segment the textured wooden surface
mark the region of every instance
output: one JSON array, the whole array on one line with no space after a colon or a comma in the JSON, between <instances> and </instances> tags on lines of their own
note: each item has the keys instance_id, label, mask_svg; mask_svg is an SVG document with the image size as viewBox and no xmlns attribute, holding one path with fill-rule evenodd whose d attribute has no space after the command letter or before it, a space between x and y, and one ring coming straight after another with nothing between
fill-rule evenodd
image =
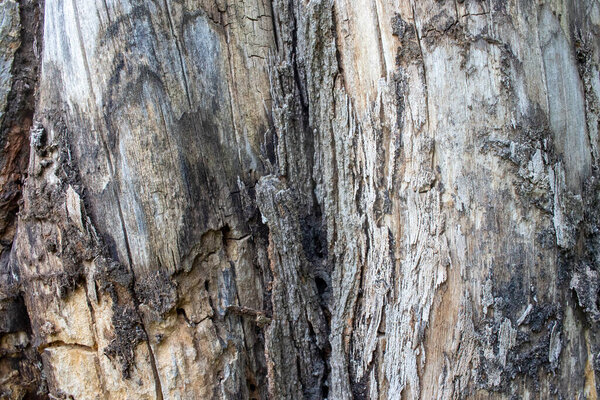
<instances>
[{"instance_id":1,"label":"textured wooden surface","mask_svg":"<svg viewBox=\"0 0 600 400\"><path fill-rule=\"evenodd\" d=\"M5 304L24 303L30 328L3 330L1 338L22 338L41 358L21 356L43 370L38 386L56 398L166 399L221 398L266 399L597 398L600 349L598 340L600 271L599 217L600 5L596 0L511 1L261 0L174 1L46 0L43 5L43 44L26 182L9 263L1 270L14 272ZM8 398L20 398L19 388L0 379L0 387ZM8 65L15 50L3 41L1 63ZM0 74L0 106L4 89L14 77ZM3 31L19 22L4 17ZM15 2L3 1L1 9L15 9Z\"/></svg>"}]
</instances>

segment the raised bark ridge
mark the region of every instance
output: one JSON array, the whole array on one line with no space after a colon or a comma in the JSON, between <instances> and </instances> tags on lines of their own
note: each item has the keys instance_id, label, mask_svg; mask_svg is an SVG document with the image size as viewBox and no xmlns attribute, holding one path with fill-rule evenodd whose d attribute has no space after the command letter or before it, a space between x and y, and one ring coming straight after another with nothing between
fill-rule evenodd
<instances>
[{"instance_id":1,"label":"raised bark ridge","mask_svg":"<svg viewBox=\"0 0 600 400\"><path fill-rule=\"evenodd\" d=\"M66 398L370 398L597 398L599 297L598 189L600 60L600 4L596 1L330 1L139 1L46 0L43 4L0 2L2 41L0 100L4 149L2 180L3 214L20 213L18 222L5 217L0 316L12 315L1 327L1 395L19 400L27 393ZM19 182L27 156L30 162L21 206ZM18 82L37 87L37 99ZM26 66L41 57L42 71ZM43 14L43 34L36 33Z\"/></svg>"}]
</instances>

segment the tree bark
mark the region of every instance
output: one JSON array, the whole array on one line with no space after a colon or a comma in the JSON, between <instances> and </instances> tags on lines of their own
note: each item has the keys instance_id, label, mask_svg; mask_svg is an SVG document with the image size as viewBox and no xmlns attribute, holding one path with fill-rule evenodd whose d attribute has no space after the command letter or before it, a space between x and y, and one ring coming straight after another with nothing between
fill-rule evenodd
<instances>
[{"instance_id":1,"label":"tree bark","mask_svg":"<svg viewBox=\"0 0 600 400\"><path fill-rule=\"evenodd\" d=\"M596 0L435 0L308 0L151 0L5 0L0 3L0 123L0 216L0 398L149 399L431 399L596 398L600 385L600 171L600 3Z\"/></svg>"}]
</instances>

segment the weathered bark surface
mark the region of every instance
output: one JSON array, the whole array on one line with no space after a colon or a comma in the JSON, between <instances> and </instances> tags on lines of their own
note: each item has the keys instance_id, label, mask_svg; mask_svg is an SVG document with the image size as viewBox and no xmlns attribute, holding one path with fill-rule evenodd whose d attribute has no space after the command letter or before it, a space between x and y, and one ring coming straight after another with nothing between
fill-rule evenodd
<instances>
[{"instance_id":1,"label":"weathered bark surface","mask_svg":"<svg viewBox=\"0 0 600 400\"><path fill-rule=\"evenodd\" d=\"M31 342L31 329L19 277L19 268L14 262L13 248L19 205L22 199L22 188L28 165L29 149L29 130L32 125L35 108L35 92L38 75L41 24L39 8L36 0L14 1L0 2L0 398L21 398L25 396L32 398L47 391L43 379L40 358L36 348Z\"/></svg>"},{"instance_id":2,"label":"weathered bark surface","mask_svg":"<svg viewBox=\"0 0 600 400\"><path fill-rule=\"evenodd\" d=\"M0 396L18 400L27 394L63 398L166 399L223 398L264 399L597 398L600 368L600 222L599 218L600 4L597 0L505 1L188 0L47 0L43 3L0 1L0 104L2 123L2 237L0 303ZM27 157L29 164L21 202L21 181Z\"/></svg>"}]
</instances>

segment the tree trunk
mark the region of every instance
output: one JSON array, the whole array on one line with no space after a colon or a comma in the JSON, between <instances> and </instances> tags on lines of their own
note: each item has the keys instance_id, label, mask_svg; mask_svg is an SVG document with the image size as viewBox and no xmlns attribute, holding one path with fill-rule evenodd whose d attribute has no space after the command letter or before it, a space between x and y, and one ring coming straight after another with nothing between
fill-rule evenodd
<instances>
[{"instance_id":1,"label":"tree trunk","mask_svg":"<svg viewBox=\"0 0 600 400\"><path fill-rule=\"evenodd\" d=\"M600 3L596 0L399 0L151 0L5 0L0 2L0 195L0 398L149 399L381 399L536 398L597 399L600 374Z\"/></svg>"}]
</instances>

